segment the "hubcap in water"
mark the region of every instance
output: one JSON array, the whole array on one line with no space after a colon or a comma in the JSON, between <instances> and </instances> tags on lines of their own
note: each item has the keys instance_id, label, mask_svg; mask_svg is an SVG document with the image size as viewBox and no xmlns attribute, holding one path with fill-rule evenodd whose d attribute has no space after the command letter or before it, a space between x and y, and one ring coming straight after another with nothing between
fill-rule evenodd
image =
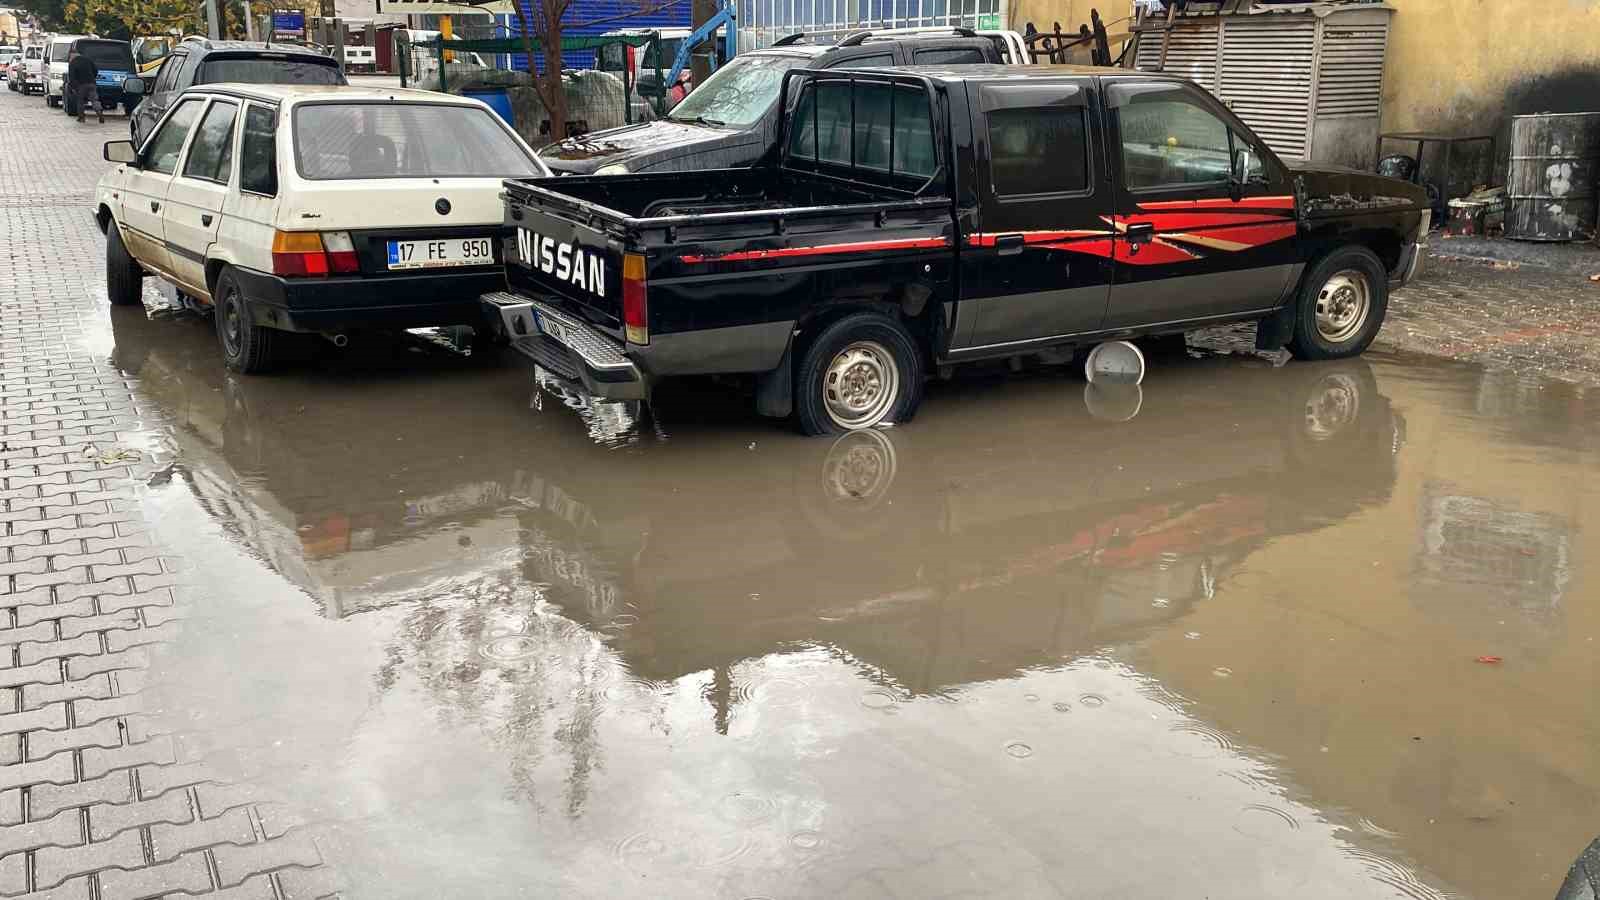
<instances>
[{"instance_id":1,"label":"hubcap in water","mask_svg":"<svg viewBox=\"0 0 1600 900\"><path fill-rule=\"evenodd\" d=\"M1371 303L1371 293L1366 274L1353 270L1345 270L1334 275L1321 287L1316 302L1316 324L1320 336L1333 344L1348 340L1361 331L1367 320Z\"/></svg>"},{"instance_id":2,"label":"hubcap in water","mask_svg":"<svg viewBox=\"0 0 1600 900\"><path fill-rule=\"evenodd\" d=\"M852 430L866 428L879 423L893 406L898 396L898 370L888 349L876 342L858 341L843 348L831 361L825 373L823 388L826 409L831 420L840 427Z\"/></svg>"},{"instance_id":3,"label":"hubcap in water","mask_svg":"<svg viewBox=\"0 0 1600 900\"><path fill-rule=\"evenodd\" d=\"M1360 408L1360 389L1353 379L1344 374L1334 374L1324 379L1306 400L1304 414L1305 434L1314 441L1328 440L1341 432L1358 417Z\"/></svg>"}]
</instances>

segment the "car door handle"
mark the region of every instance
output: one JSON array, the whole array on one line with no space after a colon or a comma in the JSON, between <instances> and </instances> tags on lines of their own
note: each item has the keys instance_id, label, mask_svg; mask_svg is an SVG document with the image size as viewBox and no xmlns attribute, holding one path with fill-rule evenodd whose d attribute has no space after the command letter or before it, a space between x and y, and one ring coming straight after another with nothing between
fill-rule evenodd
<instances>
[{"instance_id":1,"label":"car door handle","mask_svg":"<svg viewBox=\"0 0 1600 900\"><path fill-rule=\"evenodd\" d=\"M996 237L994 245L1000 256L1013 255L1021 253L1025 245L1024 235L1019 234L1004 234Z\"/></svg>"},{"instance_id":2,"label":"car door handle","mask_svg":"<svg viewBox=\"0 0 1600 900\"><path fill-rule=\"evenodd\" d=\"M1130 245L1137 245L1149 243L1155 239L1155 227L1153 223L1145 222L1130 223L1126 226L1125 235L1126 239Z\"/></svg>"},{"instance_id":3,"label":"car door handle","mask_svg":"<svg viewBox=\"0 0 1600 900\"><path fill-rule=\"evenodd\" d=\"M203 226L209 227L213 220L213 216L209 214L203 214L201 217L201 221Z\"/></svg>"},{"instance_id":4,"label":"car door handle","mask_svg":"<svg viewBox=\"0 0 1600 900\"><path fill-rule=\"evenodd\" d=\"M152 213L160 212L159 211L161 203L154 201L150 201L150 208Z\"/></svg>"}]
</instances>

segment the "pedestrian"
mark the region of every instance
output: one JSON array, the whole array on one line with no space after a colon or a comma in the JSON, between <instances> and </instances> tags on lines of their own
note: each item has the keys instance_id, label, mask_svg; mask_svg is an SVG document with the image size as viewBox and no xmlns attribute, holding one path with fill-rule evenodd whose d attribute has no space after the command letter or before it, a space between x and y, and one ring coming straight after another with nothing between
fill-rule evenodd
<instances>
[{"instance_id":1,"label":"pedestrian","mask_svg":"<svg viewBox=\"0 0 1600 900\"><path fill-rule=\"evenodd\" d=\"M70 54L67 76L67 90L77 109L77 118L80 123L84 123L87 105L92 102L95 108L98 122L103 124L104 120L103 108L99 101L96 80L99 72L93 60L85 54L75 51Z\"/></svg>"}]
</instances>

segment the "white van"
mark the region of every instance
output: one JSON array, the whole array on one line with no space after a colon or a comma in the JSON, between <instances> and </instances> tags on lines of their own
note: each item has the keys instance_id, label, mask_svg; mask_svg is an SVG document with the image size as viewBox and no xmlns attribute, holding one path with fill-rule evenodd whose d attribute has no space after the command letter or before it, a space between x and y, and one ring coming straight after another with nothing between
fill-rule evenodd
<instances>
[{"instance_id":1,"label":"white van","mask_svg":"<svg viewBox=\"0 0 1600 900\"><path fill-rule=\"evenodd\" d=\"M73 42L83 37L93 37L93 35L54 35L46 46L42 70L44 85L43 91L47 105L52 108L62 105L64 96L64 87L68 65L68 56Z\"/></svg>"}]
</instances>

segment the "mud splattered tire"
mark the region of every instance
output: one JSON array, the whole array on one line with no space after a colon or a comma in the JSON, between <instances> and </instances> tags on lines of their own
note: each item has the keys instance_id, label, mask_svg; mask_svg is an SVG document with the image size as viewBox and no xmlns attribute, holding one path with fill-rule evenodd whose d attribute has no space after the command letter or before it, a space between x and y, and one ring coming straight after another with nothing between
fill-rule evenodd
<instances>
[{"instance_id":1,"label":"mud splattered tire","mask_svg":"<svg viewBox=\"0 0 1600 900\"><path fill-rule=\"evenodd\" d=\"M135 306L141 304L143 271L138 262L131 257L122 241L117 224L113 220L107 226L106 271L107 297L110 303L119 306Z\"/></svg>"},{"instance_id":2,"label":"mud splattered tire","mask_svg":"<svg viewBox=\"0 0 1600 900\"><path fill-rule=\"evenodd\" d=\"M279 335L272 329L256 325L251 318L247 302L239 289L236 278L230 269L224 269L217 278L213 292L215 305L214 320L225 366L231 371L247 374L255 374L268 371L276 361L275 343Z\"/></svg>"},{"instance_id":3,"label":"mud splattered tire","mask_svg":"<svg viewBox=\"0 0 1600 900\"><path fill-rule=\"evenodd\" d=\"M795 414L798 427L805 435L833 434L870 428L880 424L908 422L914 414L923 394L924 368L923 357L910 333L900 322L883 315L859 312L828 325L812 340L800 362L795 381Z\"/></svg>"},{"instance_id":4,"label":"mud splattered tire","mask_svg":"<svg viewBox=\"0 0 1600 900\"><path fill-rule=\"evenodd\" d=\"M1333 251L1314 266L1303 281L1297 306L1294 333L1288 347L1296 358L1312 360L1340 359L1358 355L1368 348L1381 328L1387 309L1387 273L1382 263L1369 249L1352 246Z\"/></svg>"}]
</instances>

